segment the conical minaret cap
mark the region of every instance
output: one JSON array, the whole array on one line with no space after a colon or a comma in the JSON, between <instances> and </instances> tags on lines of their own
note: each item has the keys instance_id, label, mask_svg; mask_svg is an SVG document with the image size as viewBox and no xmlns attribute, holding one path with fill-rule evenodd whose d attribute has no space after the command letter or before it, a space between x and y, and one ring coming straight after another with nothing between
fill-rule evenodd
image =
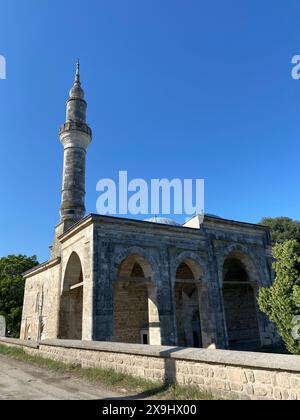
<instances>
[{"instance_id":1,"label":"conical minaret cap","mask_svg":"<svg viewBox=\"0 0 300 420\"><path fill-rule=\"evenodd\" d=\"M76 65L76 72L75 77L74 84L69 93L70 98L73 99L84 99L84 91L81 86L80 77L80 62L78 58Z\"/></svg>"}]
</instances>

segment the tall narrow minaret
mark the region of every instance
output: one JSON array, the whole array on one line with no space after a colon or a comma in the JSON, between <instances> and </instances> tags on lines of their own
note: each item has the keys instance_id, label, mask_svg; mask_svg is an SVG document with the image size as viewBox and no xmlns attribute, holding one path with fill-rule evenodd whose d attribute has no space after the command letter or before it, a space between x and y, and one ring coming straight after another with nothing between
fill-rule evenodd
<instances>
[{"instance_id":1,"label":"tall narrow minaret","mask_svg":"<svg viewBox=\"0 0 300 420\"><path fill-rule=\"evenodd\" d=\"M60 217L61 222L67 222L66 225L70 225L80 220L85 214L85 169L86 153L87 147L91 141L92 134L90 128L86 122L86 112L87 104L84 98L84 92L81 86L79 70L79 61L77 61L76 68L76 74L74 84L70 91L69 98L67 102L66 122L60 128L60 140L64 148L64 155L63 178Z\"/></svg>"},{"instance_id":2,"label":"tall narrow minaret","mask_svg":"<svg viewBox=\"0 0 300 420\"><path fill-rule=\"evenodd\" d=\"M78 60L76 66L76 72L74 84L70 91L67 102L66 121L60 128L59 133L61 142L64 148L63 176L60 215L60 223L56 228L55 242L51 253L57 254L57 237L78 221L84 217L85 213L85 174L86 150L92 139L92 133L90 128L86 122L86 114L87 104L84 98L84 92L81 86L80 77L80 65Z\"/></svg>"}]
</instances>

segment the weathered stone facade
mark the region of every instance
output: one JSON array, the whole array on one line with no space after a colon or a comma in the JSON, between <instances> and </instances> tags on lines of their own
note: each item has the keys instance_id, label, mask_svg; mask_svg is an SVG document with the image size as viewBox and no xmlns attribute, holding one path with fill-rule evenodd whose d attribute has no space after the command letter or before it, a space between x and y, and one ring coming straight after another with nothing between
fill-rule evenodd
<instances>
[{"instance_id":1,"label":"weathered stone facade","mask_svg":"<svg viewBox=\"0 0 300 420\"><path fill-rule=\"evenodd\" d=\"M142 342L142 330L146 332L150 344L180 345L225 348L241 348L250 349L274 344L277 338L274 328L258 309L255 297L258 287L271 285L272 279L270 247L268 231L264 227L206 216L198 227L173 226L97 215L89 215L60 236L60 257L34 269L25 275L26 283L21 338L38 339L41 321L43 326L40 338L82 338L86 340ZM79 336L73 331L76 311L82 311ZM237 260L244 272L234 271L227 285L228 267L227 260L235 269ZM72 301L71 292L82 287L82 293L76 294L83 300ZM235 337L236 341L230 340L230 336ZM198 319L200 324L193 327ZM235 276L241 274L240 281ZM70 312L65 308L70 304Z\"/></svg>"},{"instance_id":2,"label":"weathered stone facade","mask_svg":"<svg viewBox=\"0 0 300 420\"><path fill-rule=\"evenodd\" d=\"M67 103L67 118L60 130L60 139L64 147L64 166L60 222L55 231L55 238L51 253L51 260L25 274L26 283L21 333L21 338L36 340L48 338L76 339L153 344L176 345L190 347L252 349L276 344L277 336L273 326L258 309L256 298L258 287L272 285L270 242L268 229L262 226L227 220L212 216L196 216L184 225L157 223L162 220L142 221L96 215L90 215L84 218L85 172L85 158L87 147L91 140L91 130L86 123L86 104L80 82L78 63L74 85Z\"/></svg>"}]
</instances>

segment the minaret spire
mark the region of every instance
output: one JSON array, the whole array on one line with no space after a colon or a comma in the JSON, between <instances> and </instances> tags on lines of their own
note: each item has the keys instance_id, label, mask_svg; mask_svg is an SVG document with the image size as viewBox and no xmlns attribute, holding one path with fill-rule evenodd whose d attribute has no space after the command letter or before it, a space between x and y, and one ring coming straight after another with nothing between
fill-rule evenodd
<instances>
[{"instance_id":1,"label":"minaret spire","mask_svg":"<svg viewBox=\"0 0 300 420\"><path fill-rule=\"evenodd\" d=\"M76 64L76 68L75 83L79 83L80 85L80 61L78 57Z\"/></svg>"},{"instance_id":2,"label":"minaret spire","mask_svg":"<svg viewBox=\"0 0 300 420\"><path fill-rule=\"evenodd\" d=\"M81 85L80 76L80 63L79 58L76 63L76 70L74 83L69 93L69 98L68 102L69 104L70 100L75 99L79 100L79 99L83 100L85 95ZM68 119L68 114L67 116L67 121ZM83 101L84 103L86 102L84 101ZM75 105L75 103L72 104Z\"/></svg>"}]
</instances>

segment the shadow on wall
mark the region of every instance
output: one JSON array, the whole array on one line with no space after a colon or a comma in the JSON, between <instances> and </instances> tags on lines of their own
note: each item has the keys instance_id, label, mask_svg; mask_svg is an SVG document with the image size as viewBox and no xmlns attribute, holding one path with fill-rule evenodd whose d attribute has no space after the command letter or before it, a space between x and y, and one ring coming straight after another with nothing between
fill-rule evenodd
<instances>
[{"instance_id":1,"label":"shadow on wall","mask_svg":"<svg viewBox=\"0 0 300 420\"><path fill-rule=\"evenodd\" d=\"M183 347L176 347L169 350L167 350L160 352L160 357L164 357L164 373L165 371L164 385L167 387L176 383L177 382L176 371L176 360L171 357L172 354L178 351L180 351L184 349Z\"/></svg>"},{"instance_id":2,"label":"shadow on wall","mask_svg":"<svg viewBox=\"0 0 300 420\"><path fill-rule=\"evenodd\" d=\"M131 396L118 397L112 398L105 398L111 400L135 400L144 399L150 397L168 390L169 387L176 383L177 378L176 377L176 361L171 357L171 354L177 351L183 350L183 347L178 347L168 350L160 352L159 356L164 358L164 370L165 374L164 383L160 386L156 388Z\"/></svg>"}]
</instances>

